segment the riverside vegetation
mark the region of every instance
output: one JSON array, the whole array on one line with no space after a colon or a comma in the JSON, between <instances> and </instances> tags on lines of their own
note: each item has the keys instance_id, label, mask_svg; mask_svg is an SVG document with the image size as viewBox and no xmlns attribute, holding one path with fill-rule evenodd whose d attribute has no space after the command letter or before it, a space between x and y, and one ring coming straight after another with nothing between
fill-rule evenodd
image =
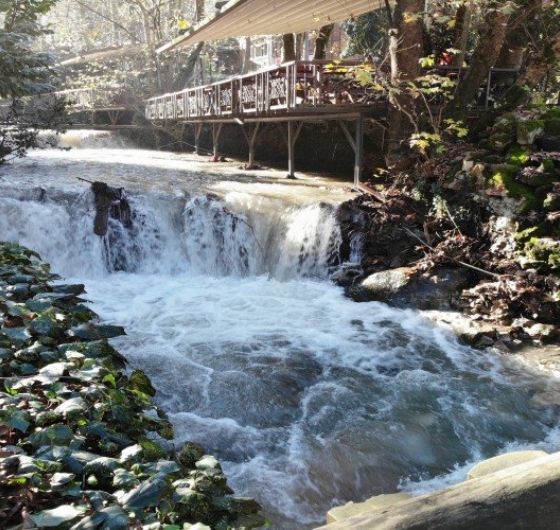
<instances>
[{"instance_id":1,"label":"riverside vegetation","mask_svg":"<svg viewBox=\"0 0 560 530\"><path fill-rule=\"evenodd\" d=\"M358 233L363 256L359 267L350 270L340 283L347 286L349 295L357 301L377 300L420 309L453 309L461 311L483 325L466 338L469 342L483 346L495 345L505 351L527 342L558 342L560 338L560 232L558 226L560 215L560 108L537 106L505 114L491 126L477 144L458 143L448 144L445 152L420 158L406 173L392 174L390 183L369 182L373 193L360 196L342 208L340 216L348 247Z\"/></svg>"},{"instance_id":2,"label":"riverside vegetation","mask_svg":"<svg viewBox=\"0 0 560 530\"><path fill-rule=\"evenodd\" d=\"M189 442L177 450L169 445L174 432L164 413L152 401L155 391L146 375L140 371L127 369L124 357L109 344L108 339L125 334L122 327L101 324L82 298L84 285L53 285L54 276L35 252L15 244L0 243L0 377L2 384L0 395L0 528L113 529L219 529L252 528L264 525L266 520L259 514L260 506L252 499L233 496L218 461L197 444Z\"/></svg>"}]
</instances>

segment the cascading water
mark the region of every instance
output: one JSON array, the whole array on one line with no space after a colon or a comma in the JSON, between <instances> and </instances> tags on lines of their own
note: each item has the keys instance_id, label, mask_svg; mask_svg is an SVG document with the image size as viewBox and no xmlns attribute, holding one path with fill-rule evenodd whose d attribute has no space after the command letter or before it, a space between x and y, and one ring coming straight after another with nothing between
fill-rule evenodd
<instances>
[{"instance_id":1,"label":"cascading water","mask_svg":"<svg viewBox=\"0 0 560 530\"><path fill-rule=\"evenodd\" d=\"M331 192L320 186L302 203L286 202L286 187L274 182L257 184L225 174L204 178L192 170L193 161L170 154L134 151L82 149L65 153L49 152L37 154L13 167L0 170L0 240L13 240L37 250L66 280L84 282L94 310L106 320L125 326L128 335L114 342L134 366L147 371L158 391L158 399L174 423L178 442L197 440L220 459L235 493L253 496L262 504L275 529L311 528L322 523L330 506L398 490L421 491L465 476L464 468L476 461L520 446L557 450L557 410L537 407L530 397L545 390L549 380L543 374L533 373L513 359L462 347L444 331L428 323L419 312L395 310L379 303L357 304L345 299L340 289L327 282L329 267L336 263L339 235L332 208L324 199ZM128 195L135 216L130 230L113 221L106 239L93 235L93 197L86 184L69 180L73 173L90 180L111 180L137 189ZM301 196L310 190L295 186L287 193Z\"/></svg>"}]
</instances>

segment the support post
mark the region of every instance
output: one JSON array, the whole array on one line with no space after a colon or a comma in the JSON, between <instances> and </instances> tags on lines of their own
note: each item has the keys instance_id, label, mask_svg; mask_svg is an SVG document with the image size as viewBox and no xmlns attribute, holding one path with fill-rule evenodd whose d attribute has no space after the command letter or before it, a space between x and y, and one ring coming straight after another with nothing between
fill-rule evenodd
<instances>
[{"instance_id":1,"label":"support post","mask_svg":"<svg viewBox=\"0 0 560 530\"><path fill-rule=\"evenodd\" d=\"M213 149L213 157L214 161L218 161L219 157L219 139L222 131L223 123L213 123L212 126Z\"/></svg>"},{"instance_id":2,"label":"support post","mask_svg":"<svg viewBox=\"0 0 560 530\"><path fill-rule=\"evenodd\" d=\"M248 162L245 169L253 169L255 166L255 146L257 137L260 130L261 122L256 122L254 126L249 128L249 131L246 130L244 125L245 124L241 123L242 129L248 144L249 152L248 158Z\"/></svg>"},{"instance_id":3,"label":"support post","mask_svg":"<svg viewBox=\"0 0 560 530\"><path fill-rule=\"evenodd\" d=\"M353 138L345 122L340 121L339 124L343 132L354 151L355 155L353 190L358 191L360 183L363 161L363 145L364 123L363 117L361 114L356 121L356 126L355 135Z\"/></svg>"},{"instance_id":4,"label":"support post","mask_svg":"<svg viewBox=\"0 0 560 530\"><path fill-rule=\"evenodd\" d=\"M194 124L195 134L195 154L200 155L200 138L202 130L203 124L204 123L196 123Z\"/></svg>"},{"instance_id":5,"label":"support post","mask_svg":"<svg viewBox=\"0 0 560 530\"><path fill-rule=\"evenodd\" d=\"M287 135L288 157L288 173L287 177L291 179L295 179L295 165L294 146L294 142L293 138L294 134L293 122L287 122Z\"/></svg>"},{"instance_id":6,"label":"support post","mask_svg":"<svg viewBox=\"0 0 560 530\"><path fill-rule=\"evenodd\" d=\"M363 144L364 124L364 120L361 114L356 122L355 141L356 146L355 153L354 178L354 189L358 190L360 183L363 161Z\"/></svg>"},{"instance_id":7,"label":"support post","mask_svg":"<svg viewBox=\"0 0 560 530\"><path fill-rule=\"evenodd\" d=\"M296 179L295 172L295 159L294 152L295 144L303 126L303 122L299 122L294 130L294 122L288 120L287 125L287 136L281 128L283 135L288 151L288 173L287 178Z\"/></svg>"}]
</instances>

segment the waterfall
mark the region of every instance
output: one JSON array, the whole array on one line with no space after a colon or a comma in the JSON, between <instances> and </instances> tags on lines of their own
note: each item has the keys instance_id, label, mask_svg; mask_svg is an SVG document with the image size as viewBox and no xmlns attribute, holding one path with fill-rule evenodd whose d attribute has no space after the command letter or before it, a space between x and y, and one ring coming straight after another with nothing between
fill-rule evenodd
<instances>
[{"instance_id":1,"label":"waterfall","mask_svg":"<svg viewBox=\"0 0 560 530\"><path fill-rule=\"evenodd\" d=\"M257 182L224 166L196 170L203 161L193 156L135 150L82 148L68 152L44 151L0 171L0 238L32 247L67 281L83 282L93 310L105 321L124 326L128 334L113 341L134 367L146 371L156 388L158 404L170 414L178 444L188 440L198 442L219 458L236 493L257 498L275 530L309 529L322 524L329 507L403 489L417 493L464 478L469 465L515 448L537 448L552 451L560 449L559 407L541 405L556 383L551 376L525 367L514 357L470 349L414 311L397 310L380 303L357 304L344 297L341 289L329 282L329 273L339 265L340 232L334 211L344 196L341 186L309 179L288 183L268 174ZM112 219L106 237L93 234L94 200L88 185L74 176L125 187L133 215L129 228ZM351 259L360 252L360 241L356 240Z\"/></svg>"},{"instance_id":2,"label":"waterfall","mask_svg":"<svg viewBox=\"0 0 560 530\"><path fill-rule=\"evenodd\" d=\"M95 210L92 193L88 190L76 194L64 193L54 190L36 189L34 196L0 197L0 207L3 211L1 232L4 239L19 242L34 249L60 273L71 276L84 274L98 276L117 271L174 274L182 272L215 276L255 276L263 274L282 280L301 277L327 278L329 267L338 263L339 232L332 205L316 204L301 208L282 205L281 201L271 199L266 211L276 211L276 216L255 212L236 213L231 207L239 208L239 195L231 205L214 195L201 195L164 198L151 195L128 197L132 210L132 226L128 228L110 218L108 234L102 238L92 233Z\"/></svg>"}]
</instances>

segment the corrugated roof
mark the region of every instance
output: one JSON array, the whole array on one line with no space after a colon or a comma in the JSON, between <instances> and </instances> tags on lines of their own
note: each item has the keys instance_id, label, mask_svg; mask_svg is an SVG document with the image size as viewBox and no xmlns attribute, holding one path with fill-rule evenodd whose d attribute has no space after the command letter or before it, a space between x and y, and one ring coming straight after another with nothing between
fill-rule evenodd
<instances>
[{"instance_id":1,"label":"corrugated roof","mask_svg":"<svg viewBox=\"0 0 560 530\"><path fill-rule=\"evenodd\" d=\"M259 35L269 35L291 33L299 33L319 28L324 25L345 20L379 8L385 5L385 0L231 0L220 9L216 11L214 15L197 25L188 33L159 48L158 53L170 50L180 46L201 41L209 41L232 37Z\"/></svg>"}]
</instances>

